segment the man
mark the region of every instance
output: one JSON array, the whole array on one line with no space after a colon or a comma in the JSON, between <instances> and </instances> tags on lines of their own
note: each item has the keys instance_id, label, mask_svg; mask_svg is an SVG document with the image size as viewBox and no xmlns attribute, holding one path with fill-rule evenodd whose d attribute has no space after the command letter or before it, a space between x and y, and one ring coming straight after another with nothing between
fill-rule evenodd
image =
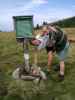
<instances>
[{"instance_id":1,"label":"man","mask_svg":"<svg viewBox=\"0 0 75 100\"><path fill-rule=\"evenodd\" d=\"M58 27L52 26L48 26L49 34L48 32L49 36L49 40L48 43L46 47L48 54L48 70L51 71L51 65L53 57L53 53L56 52L57 56L58 54L59 59L60 63L59 61L60 69L59 76L60 80L63 80L64 78L65 67L65 63L64 63L67 56L68 51L69 47L69 43L67 37L66 33L65 35L64 32Z\"/></svg>"},{"instance_id":2,"label":"man","mask_svg":"<svg viewBox=\"0 0 75 100\"><path fill-rule=\"evenodd\" d=\"M60 63L59 61L60 68L59 75L60 80L63 80L64 78L65 67L65 63L64 63L67 56L69 45L69 44L66 34L64 34L64 33L60 28L56 26L52 26L48 25L49 26L44 26L43 29L42 36L46 36L44 35L49 36L45 39L47 40L45 43L44 48L45 46L48 54L48 73L52 72L51 71L51 66L53 58L54 51L55 53L56 51L57 56L58 55ZM39 48L40 44L44 44L39 42L36 40L32 42L34 43L32 44L37 44L38 46ZM37 43L35 42L37 41Z\"/></svg>"}]
</instances>

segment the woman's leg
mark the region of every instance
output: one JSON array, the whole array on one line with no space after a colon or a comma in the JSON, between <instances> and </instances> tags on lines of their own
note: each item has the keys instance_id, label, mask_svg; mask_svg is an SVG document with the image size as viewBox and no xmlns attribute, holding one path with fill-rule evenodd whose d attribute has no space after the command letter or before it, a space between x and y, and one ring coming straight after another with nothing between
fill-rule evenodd
<instances>
[{"instance_id":1,"label":"woman's leg","mask_svg":"<svg viewBox=\"0 0 75 100\"><path fill-rule=\"evenodd\" d=\"M53 52L51 51L49 52L48 53L48 70L51 71L51 66L53 58Z\"/></svg>"}]
</instances>

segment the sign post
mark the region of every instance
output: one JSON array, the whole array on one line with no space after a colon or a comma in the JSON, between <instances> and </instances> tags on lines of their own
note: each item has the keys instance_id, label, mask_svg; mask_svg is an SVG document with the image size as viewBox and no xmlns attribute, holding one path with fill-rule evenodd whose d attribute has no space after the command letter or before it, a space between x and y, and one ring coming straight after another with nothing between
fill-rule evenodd
<instances>
[{"instance_id":1,"label":"sign post","mask_svg":"<svg viewBox=\"0 0 75 100\"><path fill-rule=\"evenodd\" d=\"M27 80L33 80L38 79L39 82L40 78L41 76L43 79L47 79L43 77L45 77L44 73L39 69L41 68L33 68L33 66L31 71L31 69L29 63L29 45L28 45L30 40L34 38L33 33L33 16L13 16L14 24L14 28L16 33L16 37L17 41L22 42L23 43L24 57L25 63L24 68L20 68L21 69L17 68L13 73L13 77L16 79L20 79L19 78ZM32 69L34 71L38 72L37 73L37 75L31 75L33 74ZM23 69L25 70L23 71L25 71L27 75L22 75ZM35 59L35 65L37 62L37 60ZM36 56L35 54L35 58L36 58L38 58Z\"/></svg>"},{"instance_id":2,"label":"sign post","mask_svg":"<svg viewBox=\"0 0 75 100\"><path fill-rule=\"evenodd\" d=\"M16 37L17 41L18 41L23 43L24 55L25 65L25 69L28 73L30 69L29 64L29 45L28 47L29 40L30 40L34 37L32 33L33 33L33 16L13 16L14 24L14 28L16 33Z\"/></svg>"}]
</instances>

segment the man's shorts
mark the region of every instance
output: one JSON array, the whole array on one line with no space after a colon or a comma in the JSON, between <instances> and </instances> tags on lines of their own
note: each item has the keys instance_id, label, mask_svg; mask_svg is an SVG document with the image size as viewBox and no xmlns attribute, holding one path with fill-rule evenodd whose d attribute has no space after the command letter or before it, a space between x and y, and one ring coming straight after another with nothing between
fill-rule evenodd
<instances>
[{"instance_id":1,"label":"man's shorts","mask_svg":"<svg viewBox=\"0 0 75 100\"><path fill-rule=\"evenodd\" d=\"M57 53L57 55L60 61L65 60L67 57L69 49L69 42L67 42L64 49L61 51Z\"/></svg>"},{"instance_id":2,"label":"man's shorts","mask_svg":"<svg viewBox=\"0 0 75 100\"><path fill-rule=\"evenodd\" d=\"M64 49L62 51L58 52L56 52L56 53L60 61L63 60L64 60L68 57L67 56L69 49L69 42L67 42ZM47 53L51 51L54 52L55 52L55 49L52 47L46 47Z\"/></svg>"}]
</instances>

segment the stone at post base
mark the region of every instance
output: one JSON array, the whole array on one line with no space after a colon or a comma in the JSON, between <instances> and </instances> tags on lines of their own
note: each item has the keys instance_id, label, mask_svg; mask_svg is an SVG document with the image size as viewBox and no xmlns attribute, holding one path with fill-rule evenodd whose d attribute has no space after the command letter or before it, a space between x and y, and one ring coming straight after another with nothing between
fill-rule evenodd
<instances>
[{"instance_id":1,"label":"stone at post base","mask_svg":"<svg viewBox=\"0 0 75 100\"><path fill-rule=\"evenodd\" d=\"M16 80L22 80L29 81L33 81L34 83L38 83L41 79L44 80L46 80L47 79L45 73L39 68L41 67L37 67L37 72L39 73L35 74L37 73L33 74L30 70L30 73L23 73L21 72L20 74L20 68L18 68L12 73L12 77Z\"/></svg>"}]
</instances>

